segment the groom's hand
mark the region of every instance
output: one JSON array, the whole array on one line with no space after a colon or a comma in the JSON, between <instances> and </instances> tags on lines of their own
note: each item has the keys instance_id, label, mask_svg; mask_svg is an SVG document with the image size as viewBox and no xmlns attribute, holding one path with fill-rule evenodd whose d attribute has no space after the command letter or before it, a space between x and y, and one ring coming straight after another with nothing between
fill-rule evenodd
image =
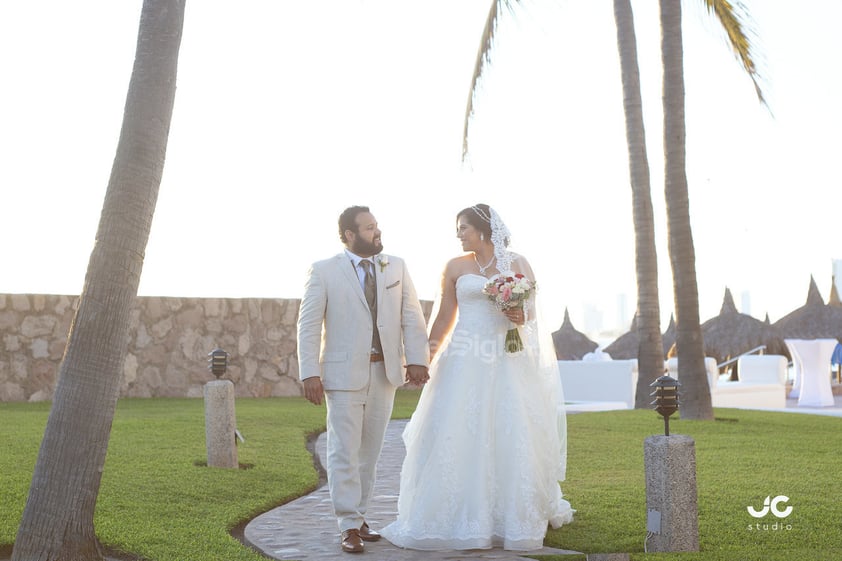
<instances>
[{"instance_id":1,"label":"groom's hand","mask_svg":"<svg viewBox=\"0 0 842 561\"><path fill-rule=\"evenodd\" d=\"M307 400L316 405L321 405L324 397L324 391L320 376L314 376L303 380L304 393Z\"/></svg>"},{"instance_id":2,"label":"groom's hand","mask_svg":"<svg viewBox=\"0 0 842 561\"><path fill-rule=\"evenodd\" d=\"M423 386L429 379L428 369L426 366L416 365L406 365L406 381L411 384L419 386Z\"/></svg>"}]
</instances>

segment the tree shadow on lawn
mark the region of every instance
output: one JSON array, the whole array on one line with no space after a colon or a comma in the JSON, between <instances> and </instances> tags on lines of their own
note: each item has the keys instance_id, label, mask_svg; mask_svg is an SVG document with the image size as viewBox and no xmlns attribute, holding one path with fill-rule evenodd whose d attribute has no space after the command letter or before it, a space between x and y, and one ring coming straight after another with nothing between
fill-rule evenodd
<instances>
[{"instance_id":1,"label":"tree shadow on lawn","mask_svg":"<svg viewBox=\"0 0 842 561\"><path fill-rule=\"evenodd\" d=\"M103 546L101 545L106 561L146 561L142 557ZM0 561L10 561L12 555L13 545L0 545Z\"/></svg>"},{"instance_id":2,"label":"tree shadow on lawn","mask_svg":"<svg viewBox=\"0 0 842 561\"><path fill-rule=\"evenodd\" d=\"M314 467L319 475L319 481L315 489L318 489L327 484L327 474L325 469L319 461L316 451L316 443L319 436L323 431L308 434L306 446L312 457ZM244 546L259 554L266 559L273 559L245 539L244 531L251 519L245 519L232 528L229 533ZM145 561L143 557L102 546L106 561ZM12 545L0 545L0 561L10 561L13 547ZM290 501L285 501L270 508L270 511ZM241 469L250 469L253 465L241 465Z\"/></svg>"}]
</instances>

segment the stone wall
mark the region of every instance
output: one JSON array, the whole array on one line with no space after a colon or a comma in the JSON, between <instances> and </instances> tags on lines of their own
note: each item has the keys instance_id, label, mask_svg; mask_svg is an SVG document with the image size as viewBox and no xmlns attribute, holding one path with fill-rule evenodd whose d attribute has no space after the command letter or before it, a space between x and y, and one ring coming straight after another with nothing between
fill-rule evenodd
<instances>
[{"instance_id":1,"label":"stone wall","mask_svg":"<svg viewBox=\"0 0 842 561\"><path fill-rule=\"evenodd\" d=\"M219 346L230 354L227 378L233 380L238 396L277 396L300 395L295 338L295 327L299 301L279 299L220 299L141 297L136 301L128 338L128 351L124 365L120 396L125 397L202 397L204 384L214 378L207 369L208 353ZM78 297L58 295L0 295L0 401L34 401L51 399Z\"/></svg>"},{"instance_id":2,"label":"stone wall","mask_svg":"<svg viewBox=\"0 0 842 561\"><path fill-rule=\"evenodd\" d=\"M226 377L234 382L236 395L259 397L301 395L296 352L296 325L299 303L297 299L242 299L139 297L133 310L128 339L128 350L122 374L121 397L202 397L204 384L215 378L207 369L208 353L218 347L229 353L229 368ZM46 295L0 294L0 401L31 401L48 400L52 397L69 330L78 301L78 296ZM432 302L422 302L426 316L430 313Z\"/></svg>"}]
</instances>

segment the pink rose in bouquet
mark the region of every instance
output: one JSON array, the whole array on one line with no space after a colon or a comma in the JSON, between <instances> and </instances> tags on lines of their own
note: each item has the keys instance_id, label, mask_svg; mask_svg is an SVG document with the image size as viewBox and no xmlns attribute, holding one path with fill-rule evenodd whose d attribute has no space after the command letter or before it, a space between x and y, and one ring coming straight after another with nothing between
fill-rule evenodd
<instances>
[{"instance_id":1,"label":"pink rose in bouquet","mask_svg":"<svg viewBox=\"0 0 842 561\"><path fill-rule=\"evenodd\" d=\"M483 291L499 310L518 309L523 309L525 302L532 294L536 286L534 282L528 279L520 273L511 276L498 275L485 284ZM507 331L505 343L507 352L514 353L523 350L523 343L516 326Z\"/></svg>"}]
</instances>

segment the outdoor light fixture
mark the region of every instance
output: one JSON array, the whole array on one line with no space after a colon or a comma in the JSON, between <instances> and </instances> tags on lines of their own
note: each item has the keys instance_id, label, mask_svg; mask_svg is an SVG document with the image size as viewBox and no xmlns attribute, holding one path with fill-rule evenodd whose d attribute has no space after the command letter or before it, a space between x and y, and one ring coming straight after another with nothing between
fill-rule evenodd
<instances>
[{"instance_id":1,"label":"outdoor light fixture","mask_svg":"<svg viewBox=\"0 0 842 561\"><path fill-rule=\"evenodd\" d=\"M208 368L217 379L221 378L225 373L227 369L227 361L229 354L225 351L219 348L212 350L208 355L209 356L208 363L209 361Z\"/></svg>"},{"instance_id":2,"label":"outdoor light fixture","mask_svg":"<svg viewBox=\"0 0 842 561\"><path fill-rule=\"evenodd\" d=\"M654 381L650 386L656 388L649 396L655 396L655 400L650 405L655 405L655 410L664 417L665 431L665 435L669 437L669 416L676 412L679 406L678 397L678 387L680 384L677 380L667 375L663 375Z\"/></svg>"}]
</instances>

